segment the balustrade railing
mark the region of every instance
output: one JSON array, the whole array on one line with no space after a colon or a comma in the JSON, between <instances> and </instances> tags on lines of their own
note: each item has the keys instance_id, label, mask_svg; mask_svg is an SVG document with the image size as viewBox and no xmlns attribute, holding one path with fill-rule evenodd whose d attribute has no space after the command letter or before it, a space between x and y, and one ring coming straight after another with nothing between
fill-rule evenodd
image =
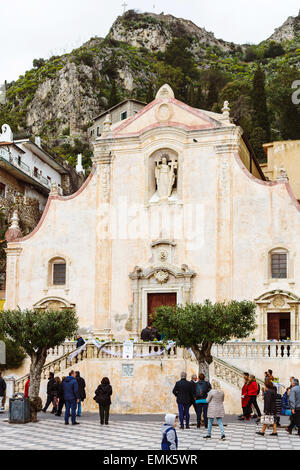
<instances>
[{"instance_id":1,"label":"balustrade railing","mask_svg":"<svg viewBox=\"0 0 300 470\"><path fill-rule=\"evenodd\" d=\"M212 349L212 354L218 358L229 359L247 358L252 359L259 359L266 358L277 359L300 358L300 342L267 342L269 341L261 342L254 341L252 342L229 342L222 345L214 345Z\"/></svg>"},{"instance_id":2,"label":"balustrade railing","mask_svg":"<svg viewBox=\"0 0 300 470\"><path fill-rule=\"evenodd\" d=\"M61 345L51 349L48 352L48 359L56 356L56 359L46 363L43 367L42 372L42 380L47 379L51 371L56 375L62 375L67 369L80 362L86 359L100 359L111 360L117 357L118 358L123 359L123 343L113 342L108 343L99 348L93 344L87 343L86 348L71 360L69 355L76 350L76 343L72 342L66 342ZM158 343L134 343L134 360L152 360L169 359L182 357L182 350L177 348L175 345L163 354L158 354L162 349L162 345ZM28 378L28 374L16 380L15 385L15 392L24 392L25 384Z\"/></svg>"}]
</instances>

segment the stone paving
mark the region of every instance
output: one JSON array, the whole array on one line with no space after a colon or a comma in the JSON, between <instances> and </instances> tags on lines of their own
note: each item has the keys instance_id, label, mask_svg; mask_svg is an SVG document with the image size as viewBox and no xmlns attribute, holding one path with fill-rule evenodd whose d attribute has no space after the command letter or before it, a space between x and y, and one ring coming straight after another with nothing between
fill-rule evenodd
<instances>
[{"instance_id":1,"label":"stone paving","mask_svg":"<svg viewBox=\"0 0 300 470\"><path fill-rule=\"evenodd\" d=\"M142 416L130 415L112 415L108 426L100 426L98 414L88 412L78 419L80 426L65 426L63 417L56 417L50 414L39 413L39 423L29 423L24 425L8 424L8 414L3 412L0 416L0 450L151 450L159 450L161 439L161 425L163 421L163 415L146 415ZM264 438L255 434L261 427L256 425L254 420L246 423L238 421L236 416L226 416L224 420L225 426L226 440L221 442L219 428L214 425L211 439L205 440L206 430L202 428L198 429L193 425L194 419L189 430L178 430L179 450L267 450L300 450L300 439L295 430L292 436L285 431L285 427L288 423L288 417L281 418L283 426L278 429L278 437L268 436L272 431L268 430Z\"/></svg>"}]
</instances>

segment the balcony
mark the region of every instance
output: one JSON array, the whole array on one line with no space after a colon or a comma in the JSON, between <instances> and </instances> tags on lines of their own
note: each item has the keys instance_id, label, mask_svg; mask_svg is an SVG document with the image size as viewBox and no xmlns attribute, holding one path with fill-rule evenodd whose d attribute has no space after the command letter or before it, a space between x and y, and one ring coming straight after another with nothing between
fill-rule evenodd
<instances>
[{"instance_id":1,"label":"balcony","mask_svg":"<svg viewBox=\"0 0 300 470\"><path fill-rule=\"evenodd\" d=\"M32 169L26 164L17 158L12 156L6 149L2 148L0 148L0 157L5 160L16 168L20 170L24 173L38 182L43 186L49 190L51 186L51 182L46 178L39 174L34 172L34 169Z\"/></svg>"}]
</instances>

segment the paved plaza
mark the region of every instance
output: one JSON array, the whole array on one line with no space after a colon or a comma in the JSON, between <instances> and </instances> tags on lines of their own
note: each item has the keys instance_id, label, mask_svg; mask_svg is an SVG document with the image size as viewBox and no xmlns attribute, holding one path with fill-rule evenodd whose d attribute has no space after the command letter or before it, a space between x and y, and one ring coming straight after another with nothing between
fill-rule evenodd
<instances>
[{"instance_id":1,"label":"paved plaza","mask_svg":"<svg viewBox=\"0 0 300 470\"><path fill-rule=\"evenodd\" d=\"M0 414L0 450L151 450L159 450L161 439L161 425L163 421L163 415L136 416L132 415L112 415L109 426L100 426L97 413L87 413L78 419L80 426L65 426L63 417L56 417L50 414L39 413L39 423L29 423L24 425L8 424L8 413ZM179 450L276 450L300 450L300 438L296 433L291 436L283 429L288 423L288 417L281 418L283 426L278 429L278 437L266 436L262 437L255 434L261 427L256 425L254 420L247 423L239 422L236 416L226 416L224 420L226 441L221 441L218 427L214 426L211 439L207 440L203 439L206 434L205 428L197 429L194 424L194 418L190 430L178 430ZM266 434L270 434L272 430L268 430Z\"/></svg>"}]
</instances>

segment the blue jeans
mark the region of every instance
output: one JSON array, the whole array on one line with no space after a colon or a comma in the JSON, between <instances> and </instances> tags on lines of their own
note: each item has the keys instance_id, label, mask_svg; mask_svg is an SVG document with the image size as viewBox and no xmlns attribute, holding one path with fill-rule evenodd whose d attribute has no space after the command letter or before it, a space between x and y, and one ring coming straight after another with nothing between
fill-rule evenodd
<instances>
[{"instance_id":1,"label":"blue jeans","mask_svg":"<svg viewBox=\"0 0 300 470\"><path fill-rule=\"evenodd\" d=\"M69 422L69 418L70 410L71 408L71 418L72 424L76 422L76 416L77 400L75 399L73 400L66 400L65 403L65 423L67 423Z\"/></svg>"},{"instance_id":2,"label":"blue jeans","mask_svg":"<svg viewBox=\"0 0 300 470\"><path fill-rule=\"evenodd\" d=\"M215 418L208 418L208 430L207 435L209 435L210 436L212 431L212 427L214 419ZM222 421L222 418L216 418L217 420L217 422L221 432L221 435L224 435L225 433Z\"/></svg>"},{"instance_id":3,"label":"blue jeans","mask_svg":"<svg viewBox=\"0 0 300 470\"><path fill-rule=\"evenodd\" d=\"M205 427L209 426L208 425L207 410L208 412L208 404L206 403L198 403L197 405L196 403L197 417L197 426L200 426L201 421L201 417L202 413L203 412Z\"/></svg>"},{"instance_id":4,"label":"blue jeans","mask_svg":"<svg viewBox=\"0 0 300 470\"><path fill-rule=\"evenodd\" d=\"M178 402L179 418L179 419L181 427L185 426L184 425L184 417L186 421L186 427L190 426L189 425L190 416L189 411L190 405L188 404L179 404Z\"/></svg>"},{"instance_id":5,"label":"blue jeans","mask_svg":"<svg viewBox=\"0 0 300 470\"><path fill-rule=\"evenodd\" d=\"M80 399L77 406L77 415L80 416L81 416L81 409L82 405L81 407L82 401L81 399Z\"/></svg>"}]
</instances>

